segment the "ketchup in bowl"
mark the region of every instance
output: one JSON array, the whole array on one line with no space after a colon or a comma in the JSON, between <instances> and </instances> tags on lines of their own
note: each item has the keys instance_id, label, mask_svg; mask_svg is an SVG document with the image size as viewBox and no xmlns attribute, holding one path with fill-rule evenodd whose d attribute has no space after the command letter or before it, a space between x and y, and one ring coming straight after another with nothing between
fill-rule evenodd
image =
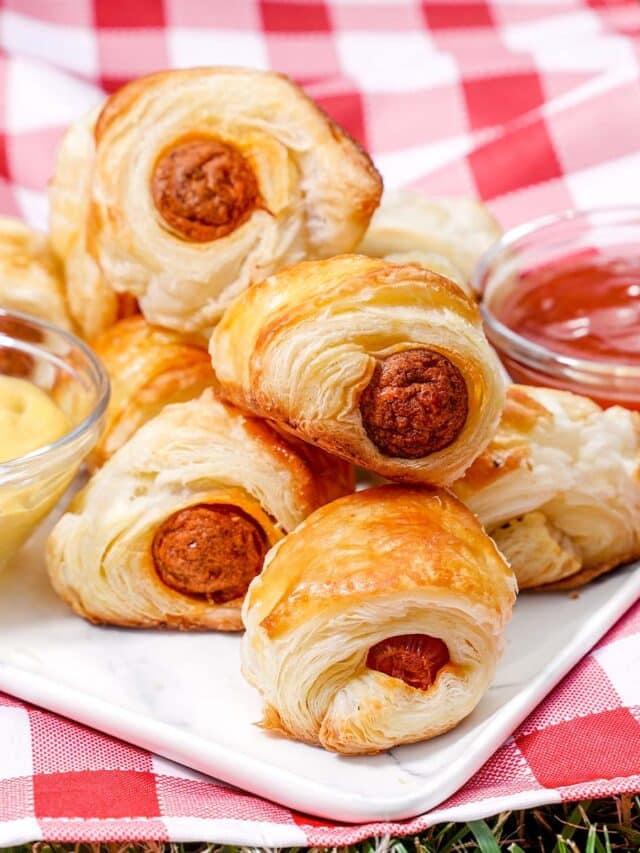
<instances>
[{"instance_id":1,"label":"ketchup in bowl","mask_svg":"<svg viewBox=\"0 0 640 853\"><path fill-rule=\"evenodd\" d=\"M522 282L522 286L509 295L502 306L501 319L515 332L556 352L579 358L587 357L611 363L640 365L640 256L639 259L584 263L574 267L555 269L546 269L528 274Z\"/></svg>"},{"instance_id":2,"label":"ketchup in bowl","mask_svg":"<svg viewBox=\"0 0 640 853\"><path fill-rule=\"evenodd\" d=\"M640 409L640 208L586 212L568 212L510 232L486 254L476 274L475 284L483 293L483 313L488 337L498 350L509 373L515 381L559 388L590 396L603 406L615 404Z\"/></svg>"}]
</instances>

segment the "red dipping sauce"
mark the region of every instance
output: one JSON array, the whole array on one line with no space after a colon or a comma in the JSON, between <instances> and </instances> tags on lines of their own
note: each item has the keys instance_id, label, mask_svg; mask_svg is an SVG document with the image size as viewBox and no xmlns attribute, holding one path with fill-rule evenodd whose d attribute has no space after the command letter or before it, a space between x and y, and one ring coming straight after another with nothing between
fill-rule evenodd
<instances>
[{"instance_id":1,"label":"red dipping sauce","mask_svg":"<svg viewBox=\"0 0 640 853\"><path fill-rule=\"evenodd\" d=\"M640 255L637 259L603 260L594 259L574 265L567 265L531 271L520 278L520 286L509 293L502 301L499 312L500 321L517 333L558 353L580 359L588 358L612 364L640 366Z\"/></svg>"},{"instance_id":2,"label":"red dipping sauce","mask_svg":"<svg viewBox=\"0 0 640 853\"><path fill-rule=\"evenodd\" d=\"M569 210L522 225L506 233L482 258L474 273L472 285L482 294L481 309L488 338L498 352L511 378L516 382L557 388L588 396L604 407L616 404L640 410L640 205L587 211Z\"/></svg>"}]
</instances>

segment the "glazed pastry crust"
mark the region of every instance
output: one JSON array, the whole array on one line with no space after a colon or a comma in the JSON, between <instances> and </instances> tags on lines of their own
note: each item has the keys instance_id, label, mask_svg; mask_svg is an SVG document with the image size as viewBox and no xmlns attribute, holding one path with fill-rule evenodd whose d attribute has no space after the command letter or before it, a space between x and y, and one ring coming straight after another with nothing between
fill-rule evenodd
<instances>
[{"instance_id":1,"label":"glazed pastry crust","mask_svg":"<svg viewBox=\"0 0 640 853\"><path fill-rule=\"evenodd\" d=\"M351 249L361 238L381 195L381 180L367 155L286 77L275 73L236 68L199 68L158 73L132 82L110 97L99 114L95 112L70 130L61 148L51 191L53 241L66 263L71 301L86 333L94 335L115 321L117 313L116 292L135 296L148 322L206 336L232 298L251 284L285 265L307 257L324 257ZM217 206L208 191L215 180L224 196ZM227 216L231 227L216 229L212 223L224 224ZM255 192L247 186L255 181Z\"/></svg>"},{"instance_id":2,"label":"glazed pastry crust","mask_svg":"<svg viewBox=\"0 0 640 853\"><path fill-rule=\"evenodd\" d=\"M512 572L472 514L450 494L441 490L387 485L360 492L319 509L268 553L262 574L252 582L244 604L243 674L265 696L264 728L345 754L372 753L404 743L425 739L450 729L473 709L487 688L501 651L503 629L510 616L516 589ZM409 634L425 634L445 641L450 658L428 690L413 688L399 678L366 667L368 649L387 638Z\"/></svg>"},{"instance_id":3,"label":"glazed pastry crust","mask_svg":"<svg viewBox=\"0 0 640 853\"><path fill-rule=\"evenodd\" d=\"M271 420L302 438L391 480L446 484L460 475L487 444L497 425L504 400L504 388L497 357L485 339L477 306L452 282L416 264L401 265L362 256L346 255L327 260L298 264L254 286L231 305L212 336L210 347L214 369L224 395L239 407ZM461 429L448 445L421 457L412 447L413 458L401 458L382 451L374 433L362 419L368 415L363 394L372 381L379 363L423 347L445 358L460 376L467 395L468 413ZM432 405L434 415L441 412L445 393ZM392 440L397 427L382 423ZM447 401L459 409L459 395ZM417 444L424 438L419 432L412 436ZM389 389L387 395L412 392Z\"/></svg>"},{"instance_id":4,"label":"glazed pastry crust","mask_svg":"<svg viewBox=\"0 0 640 853\"><path fill-rule=\"evenodd\" d=\"M272 545L317 507L353 488L352 474L346 465L336 461L328 477L329 460L319 452L303 455L262 422L248 418L218 400L208 390L198 399L165 407L161 413L138 430L89 481L54 528L47 545L47 567L54 589L78 614L95 623L140 627L239 630L241 597L220 603L180 592L162 582L154 564L153 550L155 535L167 520L187 508L203 506L217 507L253 521Z\"/></svg>"},{"instance_id":5,"label":"glazed pastry crust","mask_svg":"<svg viewBox=\"0 0 640 853\"><path fill-rule=\"evenodd\" d=\"M452 489L478 516L511 563L521 588L568 589L580 586L608 570L640 556L640 414L616 406L603 410L589 399L569 392L515 385L508 389L507 402L498 432L484 452Z\"/></svg>"},{"instance_id":6,"label":"glazed pastry crust","mask_svg":"<svg viewBox=\"0 0 640 853\"><path fill-rule=\"evenodd\" d=\"M483 253L501 236L500 226L485 206L475 200L462 198L431 198L417 191L405 190L386 190L381 202L357 251L363 254L401 262L422 263L434 271L447 276L471 293L471 280L474 269Z\"/></svg>"},{"instance_id":7,"label":"glazed pastry crust","mask_svg":"<svg viewBox=\"0 0 640 853\"><path fill-rule=\"evenodd\" d=\"M207 388L214 384L214 376L207 352L198 341L193 341L173 331L150 326L142 316L138 315L118 322L93 342L93 348L107 369L111 383L111 395L104 432L90 458L90 464L93 469L99 467L134 434L139 427L156 415L167 404L181 402L198 397Z\"/></svg>"},{"instance_id":8,"label":"glazed pastry crust","mask_svg":"<svg viewBox=\"0 0 640 853\"><path fill-rule=\"evenodd\" d=\"M409 251L392 252L384 255L384 259L397 263L404 263L419 264L434 272L451 280L463 290L466 294L475 298L475 294L461 270L445 256L436 252L415 250Z\"/></svg>"},{"instance_id":9,"label":"glazed pastry crust","mask_svg":"<svg viewBox=\"0 0 640 853\"><path fill-rule=\"evenodd\" d=\"M53 252L45 235L30 228L18 220L7 217L0 217L0 308L26 313L54 324L68 331L72 331L72 325L65 299L61 266Z\"/></svg>"}]
</instances>

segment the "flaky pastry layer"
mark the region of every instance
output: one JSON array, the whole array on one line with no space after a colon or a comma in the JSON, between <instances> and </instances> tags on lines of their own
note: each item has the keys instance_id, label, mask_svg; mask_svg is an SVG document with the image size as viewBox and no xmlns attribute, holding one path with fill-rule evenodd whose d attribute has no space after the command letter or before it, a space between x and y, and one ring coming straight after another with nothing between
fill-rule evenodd
<instances>
[{"instance_id":1,"label":"flaky pastry layer","mask_svg":"<svg viewBox=\"0 0 640 853\"><path fill-rule=\"evenodd\" d=\"M52 240L65 262L71 308L85 335L94 336L122 316L117 294L135 296L148 322L206 336L232 298L251 284L283 266L306 257L323 257L352 249L361 238L381 195L381 179L367 155L292 82L280 74L239 68L195 68L153 74L130 83L110 97L102 108L71 127L60 149L50 195Z\"/></svg>"},{"instance_id":2,"label":"flaky pastry layer","mask_svg":"<svg viewBox=\"0 0 640 853\"><path fill-rule=\"evenodd\" d=\"M501 651L503 631L515 599L516 585L512 572L476 519L454 496L442 490L400 486L383 486L356 493L319 509L269 552L261 575L252 582L244 604L243 675L265 696L264 728L344 754L374 753L400 744L430 738L453 727L475 707L489 684ZM402 679L370 667L369 650L391 639L401 643L407 635L446 644L448 658L427 690L413 687Z\"/></svg>"},{"instance_id":3,"label":"flaky pastry layer","mask_svg":"<svg viewBox=\"0 0 640 853\"><path fill-rule=\"evenodd\" d=\"M516 573L520 587L574 588L623 563L640 556L640 414L617 406L604 410L584 396L546 388L515 385L508 388L507 402L497 434L453 490L474 511L501 548Z\"/></svg>"},{"instance_id":4,"label":"flaky pastry layer","mask_svg":"<svg viewBox=\"0 0 640 853\"><path fill-rule=\"evenodd\" d=\"M257 284L234 301L213 334L210 345L213 365L224 395L241 408L270 419L304 439L391 480L445 484L459 477L488 443L497 426L504 399L504 388L497 356L485 339L477 305L452 282L420 265L399 263L347 254L326 260L297 264ZM374 382L375 394L366 391Z\"/></svg>"},{"instance_id":5,"label":"flaky pastry layer","mask_svg":"<svg viewBox=\"0 0 640 853\"><path fill-rule=\"evenodd\" d=\"M82 616L94 622L138 627L163 626L191 629L239 630L242 594L230 599L185 594L161 579L180 575L180 581L188 582L190 570L200 584L204 580L197 549L202 544L202 556L216 563L216 548L242 569L244 558L239 548L247 542L255 557L256 539L251 543L245 534L247 526L272 545L317 507L354 488L350 468L311 448L302 453L263 422L246 416L217 400L211 391L206 391L199 399L169 406L138 430L89 481L54 528L47 545L48 574L57 593ZM226 526L218 538L215 520L219 517ZM212 529L203 532L208 507ZM226 565L217 565L220 574L233 574ZM190 508L195 509L190 535L188 517ZM208 533L200 544L197 536Z\"/></svg>"},{"instance_id":6,"label":"flaky pastry layer","mask_svg":"<svg viewBox=\"0 0 640 853\"><path fill-rule=\"evenodd\" d=\"M208 353L199 340L192 340L174 331L151 326L140 314L117 322L91 343L107 370L111 384L111 395L104 432L90 458L92 468L98 468L145 423L160 412L165 405L189 400L198 397L207 388L215 384Z\"/></svg>"},{"instance_id":7,"label":"flaky pastry layer","mask_svg":"<svg viewBox=\"0 0 640 853\"><path fill-rule=\"evenodd\" d=\"M26 313L54 324L68 331L72 331L72 324L66 304L62 274L62 268L45 235L10 217L0 217L0 308Z\"/></svg>"}]
</instances>

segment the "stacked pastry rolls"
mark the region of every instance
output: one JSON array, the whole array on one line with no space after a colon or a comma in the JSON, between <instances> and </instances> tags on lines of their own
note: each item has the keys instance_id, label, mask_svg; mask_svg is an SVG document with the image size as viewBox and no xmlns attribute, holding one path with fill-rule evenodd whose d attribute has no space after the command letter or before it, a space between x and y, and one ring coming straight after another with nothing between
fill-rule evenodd
<instances>
[{"instance_id":1,"label":"stacked pastry rolls","mask_svg":"<svg viewBox=\"0 0 640 853\"><path fill-rule=\"evenodd\" d=\"M346 754L373 753L399 744L430 738L453 727L475 707L491 680L501 649L503 632L517 592L513 575L497 548L468 509L446 491L414 487L384 486L342 498L320 509L269 552L262 573L252 582L244 604L243 673L265 698L264 728Z\"/></svg>"},{"instance_id":2,"label":"stacked pastry rolls","mask_svg":"<svg viewBox=\"0 0 640 853\"><path fill-rule=\"evenodd\" d=\"M264 727L342 753L368 753L434 736L453 727L477 705L492 678L515 596L516 579L499 549L511 560L524 586L584 576L640 550L624 504L638 500L632 488L632 419L604 413L617 437L607 494L591 540L581 529L577 507L589 504L583 492L604 427L589 407L511 390L504 415L505 392L499 360L484 336L478 305L468 283L477 258L500 233L493 218L476 202L389 193L377 213L382 181L367 155L293 84L281 75L240 69L201 68L155 74L127 85L69 131L60 153L51 191L53 245L63 261L72 315L108 366L113 390L106 431L91 461L96 472L55 527L48 546L48 570L55 589L78 613L93 622L141 627L239 630L244 619L243 672L265 697ZM353 495L352 464L397 483ZM563 452L554 494L541 485ZM570 429L579 429L581 449L572 455L566 448ZM490 490L505 458L500 495ZM471 509L441 487L453 486ZM615 520L619 533L616 545L608 530Z\"/></svg>"},{"instance_id":3,"label":"stacked pastry rolls","mask_svg":"<svg viewBox=\"0 0 640 853\"><path fill-rule=\"evenodd\" d=\"M122 316L121 296L137 299L147 321L181 331L208 334L230 300L247 286L290 262L351 250L361 238L381 195L381 180L369 157L292 82L280 74L239 68L197 68L155 74L130 83L111 96L103 107L71 128L59 152L50 198L52 240L65 264L71 309L84 334L92 337Z\"/></svg>"},{"instance_id":4,"label":"stacked pastry rolls","mask_svg":"<svg viewBox=\"0 0 640 853\"><path fill-rule=\"evenodd\" d=\"M457 495L475 512L512 565L521 588L536 587L568 589L579 586L618 565L640 557L640 414L615 405L605 411L587 397L553 389L514 385L508 388L508 397L499 428L488 447L453 487Z\"/></svg>"},{"instance_id":5,"label":"stacked pastry rolls","mask_svg":"<svg viewBox=\"0 0 640 853\"><path fill-rule=\"evenodd\" d=\"M266 550L320 505L350 491L353 486L350 467L317 451L285 440L264 423L245 416L217 400L209 390L198 399L169 406L140 429L103 466L76 497L51 534L48 544L48 571L55 590L81 615L94 622L140 627L162 625L183 628L240 629L240 605L250 580L260 571Z\"/></svg>"},{"instance_id":6,"label":"stacked pastry rolls","mask_svg":"<svg viewBox=\"0 0 640 853\"><path fill-rule=\"evenodd\" d=\"M486 341L477 307L455 284L419 265L394 263L362 256L340 256L323 261L298 264L257 284L234 301L213 333L210 344L213 366L223 394L242 409L272 420L297 436L387 478L399 481L447 484L460 476L488 443L498 423L505 395L497 356Z\"/></svg>"}]
</instances>

